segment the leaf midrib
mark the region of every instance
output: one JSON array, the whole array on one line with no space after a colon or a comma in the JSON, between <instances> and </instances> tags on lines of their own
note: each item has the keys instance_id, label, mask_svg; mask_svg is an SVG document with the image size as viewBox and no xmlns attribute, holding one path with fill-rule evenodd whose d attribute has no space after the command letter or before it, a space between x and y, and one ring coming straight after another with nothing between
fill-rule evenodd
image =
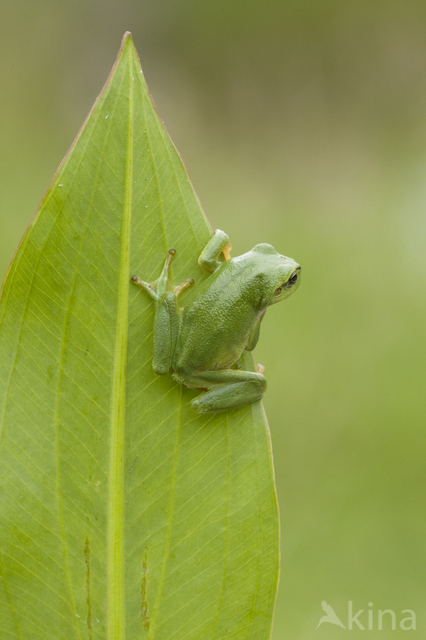
<instances>
[{"instance_id":1,"label":"leaf midrib","mask_svg":"<svg viewBox=\"0 0 426 640\"><path fill-rule=\"evenodd\" d=\"M132 200L133 166L133 67L132 60L129 65L130 83L126 159L122 225L121 224L120 257L116 334L112 379L110 449L108 507L108 549L107 553L108 607L107 619L108 623L107 640L125 640L125 605L124 582L124 452L127 345L128 335L128 310L130 255L130 225Z\"/></svg>"}]
</instances>

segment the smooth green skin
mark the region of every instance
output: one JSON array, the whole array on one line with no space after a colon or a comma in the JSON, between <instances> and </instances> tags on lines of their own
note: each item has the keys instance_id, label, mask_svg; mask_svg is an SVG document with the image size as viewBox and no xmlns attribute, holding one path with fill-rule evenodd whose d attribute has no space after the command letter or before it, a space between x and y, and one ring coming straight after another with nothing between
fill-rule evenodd
<instances>
[{"instance_id":1,"label":"smooth green skin","mask_svg":"<svg viewBox=\"0 0 426 640\"><path fill-rule=\"evenodd\" d=\"M137 276L132 276L131 280L146 291L155 301L153 369L158 374L170 373L174 380L189 387L208 390L190 402L195 413L217 413L244 406L262 398L266 385L266 379L261 373L231 369L245 350L252 351L259 340L260 325L268 307L290 296L299 287L301 267L292 259L281 255L270 245L265 243L257 245L250 251L236 258L230 258L222 262L217 259L229 244L229 238L223 231L217 230L199 257L198 264L212 274L201 285L192 303L183 309L178 306L178 295L194 282L191 278L177 287L172 286L169 279L170 262L177 251L170 249L159 279L152 283L146 283Z\"/></svg>"}]
</instances>

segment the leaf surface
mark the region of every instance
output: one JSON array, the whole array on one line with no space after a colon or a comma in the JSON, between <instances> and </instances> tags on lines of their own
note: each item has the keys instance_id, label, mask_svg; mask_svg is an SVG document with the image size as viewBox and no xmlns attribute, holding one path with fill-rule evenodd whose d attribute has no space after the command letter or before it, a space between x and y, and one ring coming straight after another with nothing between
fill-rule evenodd
<instances>
[{"instance_id":1,"label":"leaf surface","mask_svg":"<svg viewBox=\"0 0 426 640\"><path fill-rule=\"evenodd\" d=\"M188 404L198 392L176 384L167 376L157 376L151 368L154 303L128 280L134 272L149 282L158 278L168 248L178 250L170 272L176 284L191 276L199 283L203 277L196 259L212 234L182 163L153 107L130 35L126 34L109 80L54 179L17 252L4 283L0 305L0 622L2 639L39 640L112 640L261 639L269 637L278 575L278 521L268 429L261 402L221 415L196 416ZM252 356L244 355L244 367L253 368Z\"/></svg>"}]
</instances>

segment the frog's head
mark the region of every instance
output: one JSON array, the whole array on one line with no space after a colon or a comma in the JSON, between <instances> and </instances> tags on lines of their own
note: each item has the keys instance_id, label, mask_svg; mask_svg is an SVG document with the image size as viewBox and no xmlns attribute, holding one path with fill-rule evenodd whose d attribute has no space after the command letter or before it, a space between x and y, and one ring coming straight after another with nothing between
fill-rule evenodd
<instances>
[{"instance_id":1,"label":"frog's head","mask_svg":"<svg viewBox=\"0 0 426 640\"><path fill-rule=\"evenodd\" d=\"M287 298L297 289L300 283L300 277L301 267L291 258L279 254L272 245L264 243L255 246L253 249L261 258L263 282L268 284L265 288L269 300L268 305L269 306Z\"/></svg>"}]
</instances>

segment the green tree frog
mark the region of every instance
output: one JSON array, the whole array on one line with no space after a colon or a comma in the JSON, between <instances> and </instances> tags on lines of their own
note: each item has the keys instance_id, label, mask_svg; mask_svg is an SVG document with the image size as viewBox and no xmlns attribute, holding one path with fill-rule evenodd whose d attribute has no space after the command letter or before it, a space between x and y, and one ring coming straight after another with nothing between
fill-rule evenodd
<instances>
[{"instance_id":1,"label":"green tree frog","mask_svg":"<svg viewBox=\"0 0 426 640\"><path fill-rule=\"evenodd\" d=\"M169 268L176 251L170 248L160 278L149 284L133 274L131 281L146 291L155 302L155 312L153 338L153 369L158 374L170 374L175 381L191 388L203 389L204 393L192 400L191 405L195 413L217 413L244 406L261 398L266 388L266 380L262 371L254 372L232 368L245 350L253 350L258 341L261 322L268 307L290 296L299 287L301 267L292 259L279 254L270 244L258 244L250 251L238 257L229 258L229 238L223 231L217 230L200 255L198 264L212 274L201 283L191 304L183 309L178 306L178 295L194 282L191 278L174 288L169 279ZM225 261L218 259L223 251Z\"/></svg>"}]
</instances>

